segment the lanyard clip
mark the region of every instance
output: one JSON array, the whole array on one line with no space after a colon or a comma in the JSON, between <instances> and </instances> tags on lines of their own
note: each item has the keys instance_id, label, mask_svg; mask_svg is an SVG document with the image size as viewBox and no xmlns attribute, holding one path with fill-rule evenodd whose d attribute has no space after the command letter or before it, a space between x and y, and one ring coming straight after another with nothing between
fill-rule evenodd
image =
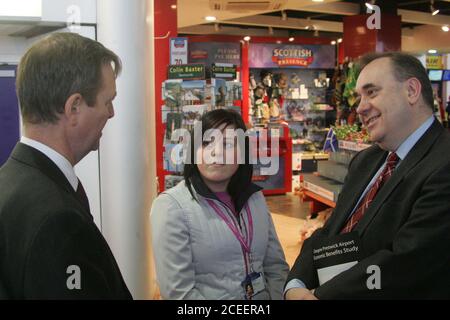
<instances>
[{"instance_id":1,"label":"lanyard clip","mask_svg":"<svg viewBox=\"0 0 450 320\"><path fill-rule=\"evenodd\" d=\"M250 272L254 272L253 265L253 260L251 252L249 252L248 255L249 260L249 264Z\"/></svg>"}]
</instances>

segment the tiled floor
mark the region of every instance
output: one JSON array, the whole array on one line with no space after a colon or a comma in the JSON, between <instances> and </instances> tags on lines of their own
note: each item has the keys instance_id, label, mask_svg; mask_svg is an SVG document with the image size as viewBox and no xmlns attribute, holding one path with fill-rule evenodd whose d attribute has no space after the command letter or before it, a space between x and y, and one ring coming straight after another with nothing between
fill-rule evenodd
<instances>
[{"instance_id":1,"label":"tiled floor","mask_svg":"<svg viewBox=\"0 0 450 320\"><path fill-rule=\"evenodd\" d=\"M268 206L271 213L275 213L280 214L291 217L304 219L309 213L309 203L301 201L300 197L291 193L287 193L289 194L282 195L266 196L266 201Z\"/></svg>"},{"instance_id":2,"label":"tiled floor","mask_svg":"<svg viewBox=\"0 0 450 320\"><path fill-rule=\"evenodd\" d=\"M304 219L309 213L309 203L302 203L300 197L292 194L286 194L288 195L272 196L267 196L266 199L269 209L272 214L273 219L277 233L285 254L288 263L291 268L299 253L301 247L300 238L300 219Z\"/></svg>"}]
</instances>

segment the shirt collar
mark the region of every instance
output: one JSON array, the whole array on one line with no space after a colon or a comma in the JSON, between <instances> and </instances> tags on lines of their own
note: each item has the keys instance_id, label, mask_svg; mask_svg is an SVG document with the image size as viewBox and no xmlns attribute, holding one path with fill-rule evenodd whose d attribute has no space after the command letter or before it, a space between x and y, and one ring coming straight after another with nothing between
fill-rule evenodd
<instances>
[{"instance_id":1,"label":"shirt collar","mask_svg":"<svg viewBox=\"0 0 450 320\"><path fill-rule=\"evenodd\" d=\"M78 186L78 179L76 175L72 165L66 158L56 151L48 146L30 138L22 136L20 142L36 149L46 155L50 160L54 162L64 175L67 179L74 190L76 190Z\"/></svg>"},{"instance_id":2,"label":"shirt collar","mask_svg":"<svg viewBox=\"0 0 450 320\"><path fill-rule=\"evenodd\" d=\"M399 147L396 151L397 156L402 160L403 160L418 141L434 122L434 116L430 116L426 121L407 138Z\"/></svg>"}]
</instances>

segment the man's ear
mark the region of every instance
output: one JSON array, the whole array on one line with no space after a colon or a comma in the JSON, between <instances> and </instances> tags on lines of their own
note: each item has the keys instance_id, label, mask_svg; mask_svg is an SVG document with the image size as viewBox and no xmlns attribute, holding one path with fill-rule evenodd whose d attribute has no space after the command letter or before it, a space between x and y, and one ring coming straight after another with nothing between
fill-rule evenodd
<instances>
[{"instance_id":1,"label":"man's ear","mask_svg":"<svg viewBox=\"0 0 450 320\"><path fill-rule=\"evenodd\" d=\"M64 113L67 119L72 123L76 123L81 109L80 109L83 102L83 98L82 98L81 94L77 93L70 95L68 99L66 101L64 108Z\"/></svg>"},{"instance_id":2,"label":"man's ear","mask_svg":"<svg viewBox=\"0 0 450 320\"><path fill-rule=\"evenodd\" d=\"M420 98L421 94L422 86L419 80L418 79L413 77L413 78L408 79L406 83L407 87L407 97L410 104L411 105L413 105L417 103Z\"/></svg>"}]
</instances>

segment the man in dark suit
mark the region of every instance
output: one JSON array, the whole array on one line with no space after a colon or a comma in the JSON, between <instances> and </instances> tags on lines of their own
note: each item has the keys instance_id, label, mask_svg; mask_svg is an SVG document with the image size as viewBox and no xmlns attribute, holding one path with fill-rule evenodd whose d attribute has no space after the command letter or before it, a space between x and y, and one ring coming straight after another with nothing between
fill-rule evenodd
<instances>
[{"instance_id":1,"label":"man in dark suit","mask_svg":"<svg viewBox=\"0 0 450 320\"><path fill-rule=\"evenodd\" d=\"M3 294L12 299L132 299L110 248L94 222L89 207L89 203L81 183L76 176L73 167L91 151L98 149L101 133L108 119L114 115L112 102L116 94L115 80L121 69L121 63L117 55L96 41L71 33L55 33L38 42L30 48L20 61L17 78L17 89L23 124L23 136L0 171L0 280L3 284Z\"/></svg>"},{"instance_id":2,"label":"man in dark suit","mask_svg":"<svg viewBox=\"0 0 450 320\"><path fill-rule=\"evenodd\" d=\"M333 213L323 228L318 230L305 242L288 278L285 293L285 299L389 299L410 298L417 299L450 298L450 136L433 116L433 93L425 69L416 58L402 53L381 53L366 55L361 62L362 69L356 87L360 100L357 112L363 125L367 128L374 145L356 155L350 163L347 177ZM335 270L334 274L321 281L317 271L318 260L323 258L318 254L333 246L322 246L342 236L354 237L360 244L360 257L348 265L343 263L338 266L339 271L331 264L327 270Z\"/></svg>"}]
</instances>

